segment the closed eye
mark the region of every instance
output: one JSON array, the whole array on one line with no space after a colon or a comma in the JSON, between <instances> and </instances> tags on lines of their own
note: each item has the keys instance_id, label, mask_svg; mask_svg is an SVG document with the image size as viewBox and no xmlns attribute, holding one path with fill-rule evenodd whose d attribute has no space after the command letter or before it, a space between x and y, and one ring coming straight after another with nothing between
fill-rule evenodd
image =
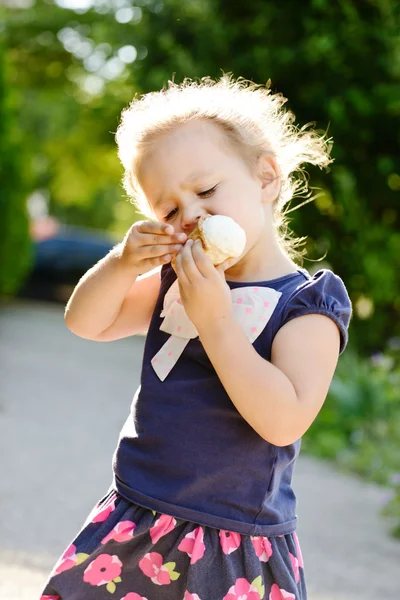
<instances>
[{"instance_id":1,"label":"closed eye","mask_svg":"<svg viewBox=\"0 0 400 600\"><path fill-rule=\"evenodd\" d=\"M176 213L178 209L176 208L174 208L171 212L166 215L165 220L167 221L171 219Z\"/></svg>"},{"instance_id":2,"label":"closed eye","mask_svg":"<svg viewBox=\"0 0 400 600\"><path fill-rule=\"evenodd\" d=\"M216 190L218 184L205 191L201 192L200 191L197 195L202 198L206 198L211 196Z\"/></svg>"},{"instance_id":3,"label":"closed eye","mask_svg":"<svg viewBox=\"0 0 400 600\"><path fill-rule=\"evenodd\" d=\"M218 184L216 184L216 185L209 189L198 193L196 194L201 198L207 198L212 196L216 190L218 186ZM173 218L178 211L177 207L170 211L164 218L164 220L167 221Z\"/></svg>"}]
</instances>

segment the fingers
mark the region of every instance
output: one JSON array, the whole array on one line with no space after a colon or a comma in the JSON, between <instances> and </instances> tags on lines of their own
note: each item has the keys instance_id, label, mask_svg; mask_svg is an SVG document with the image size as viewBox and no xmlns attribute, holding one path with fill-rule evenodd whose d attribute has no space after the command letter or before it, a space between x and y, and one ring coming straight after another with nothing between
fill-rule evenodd
<instances>
[{"instance_id":1,"label":"fingers","mask_svg":"<svg viewBox=\"0 0 400 600\"><path fill-rule=\"evenodd\" d=\"M157 234L159 235L164 234L170 235L174 233L174 229L172 225L167 224L156 221L140 221L133 224L132 228L136 229L137 231L142 233Z\"/></svg>"},{"instance_id":2,"label":"fingers","mask_svg":"<svg viewBox=\"0 0 400 600\"><path fill-rule=\"evenodd\" d=\"M176 258L176 270L178 277L185 277L189 282L193 283L215 276L215 269L212 262L205 253L200 240L193 242L190 238Z\"/></svg>"},{"instance_id":3,"label":"fingers","mask_svg":"<svg viewBox=\"0 0 400 600\"><path fill-rule=\"evenodd\" d=\"M175 261L174 269L176 273L180 285L187 286L190 282L190 281L186 273L186 266L190 259L188 255L188 250L191 256L190 246L193 244L192 240L188 240L181 252L176 256Z\"/></svg>"},{"instance_id":4,"label":"fingers","mask_svg":"<svg viewBox=\"0 0 400 600\"><path fill-rule=\"evenodd\" d=\"M176 258L176 272L178 277L182 283L186 282L193 283L200 278L203 278L201 273L200 273L193 256L192 251L194 244L193 240L189 239L185 245Z\"/></svg>"},{"instance_id":5,"label":"fingers","mask_svg":"<svg viewBox=\"0 0 400 600\"><path fill-rule=\"evenodd\" d=\"M136 249L136 252L138 259L153 258L161 256L168 254L175 255L182 249L183 245L181 244L157 244L155 245L141 246Z\"/></svg>"},{"instance_id":6,"label":"fingers","mask_svg":"<svg viewBox=\"0 0 400 600\"><path fill-rule=\"evenodd\" d=\"M132 260L140 270L151 268L170 262L175 255L180 251L187 238L186 234L182 233L174 233L174 228L170 225L154 221L142 221L134 223L128 231L125 240L126 249Z\"/></svg>"},{"instance_id":7,"label":"fingers","mask_svg":"<svg viewBox=\"0 0 400 600\"><path fill-rule=\"evenodd\" d=\"M193 258L198 270L203 277L209 278L215 275L215 268L212 262L205 252L202 244L200 240L196 240L192 247L192 252Z\"/></svg>"},{"instance_id":8,"label":"fingers","mask_svg":"<svg viewBox=\"0 0 400 600\"><path fill-rule=\"evenodd\" d=\"M145 221L134 224L131 231L137 240L138 245L143 246L148 246L162 244L175 244L179 243L182 244L186 242L187 236L185 233L174 233L174 229L172 225L168 225L163 223L148 221Z\"/></svg>"}]
</instances>

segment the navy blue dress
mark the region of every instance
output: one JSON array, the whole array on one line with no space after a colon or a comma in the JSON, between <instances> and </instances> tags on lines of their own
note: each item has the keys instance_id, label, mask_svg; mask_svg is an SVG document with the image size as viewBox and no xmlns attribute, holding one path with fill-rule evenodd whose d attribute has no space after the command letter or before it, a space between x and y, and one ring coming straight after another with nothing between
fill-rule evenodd
<instances>
[{"instance_id":1,"label":"navy blue dress","mask_svg":"<svg viewBox=\"0 0 400 600\"><path fill-rule=\"evenodd\" d=\"M306 600L306 590L303 559L296 531L296 497L291 485L292 475L302 440L284 447L278 447L261 438L243 418L229 398L196 335L187 340L163 376L157 370L155 361L162 353L169 361L176 348L168 346L181 335L165 329L165 323L181 302L172 296L176 275L169 265L162 268L161 288L146 340L140 385L120 436L113 462L113 482L109 491L93 510L80 532L54 567L41 600L103 600L114 597L121 600ZM279 329L291 319L307 314L325 314L337 324L340 334L340 353L346 348L351 310L351 303L342 280L330 270L320 270L312 276L304 269L270 281L245 283L227 282L244 320L249 317L248 334L256 351L270 361L273 340ZM259 314L254 324L250 319L257 310Z\"/></svg>"}]
</instances>

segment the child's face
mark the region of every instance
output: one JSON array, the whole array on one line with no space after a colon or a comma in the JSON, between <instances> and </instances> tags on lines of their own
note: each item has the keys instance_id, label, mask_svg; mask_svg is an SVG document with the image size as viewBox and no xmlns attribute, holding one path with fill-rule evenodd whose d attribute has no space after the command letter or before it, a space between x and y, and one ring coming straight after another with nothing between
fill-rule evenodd
<instances>
[{"instance_id":1,"label":"child's face","mask_svg":"<svg viewBox=\"0 0 400 600\"><path fill-rule=\"evenodd\" d=\"M265 228L265 221L267 217L266 204L261 180L255 177L242 157L229 146L230 142L224 134L216 125L208 122L192 121L178 127L171 133L157 140L151 153L142 161L139 178L142 189L157 219L173 225L176 232L191 233L200 217L207 214L214 215L219 214L231 217L245 230L247 239L246 253L257 244Z\"/></svg>"}]
</instances>

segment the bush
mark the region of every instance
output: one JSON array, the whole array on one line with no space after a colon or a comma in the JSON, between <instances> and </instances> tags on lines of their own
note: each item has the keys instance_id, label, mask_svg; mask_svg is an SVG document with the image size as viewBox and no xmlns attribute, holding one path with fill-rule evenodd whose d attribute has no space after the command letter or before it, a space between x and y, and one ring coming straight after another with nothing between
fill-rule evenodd
<instances>
[{"instance_id":1,"label":"bush","mask_svg":"<svg viewBox=\"0 0 400 600\"><path fill-rule=\"evenodd\" d=\"M29 225L26 204L26 188L24 182L23 162L18 141L18 133L14 121L14 115L11 106L11 96L8 91L6 82L4 53L0 45L0 187L1 191L0 204L0 295L10 295L16 292L22 283L31 263L31 245L29 235Z\"/></svg>"},{"instance_id":2,"label":"bush","mask_svg":"<svg viewBox=\"0 0 400 600\"><path fill-rule=\"evenodd\" d=\"M316 420L303 438L303 450L319 457L334 460L341 469L358 474L372 481L390 488L383 510L384 514L395 518L398 523L393 530L394 535L400 537L400 369L398 358L399 350L395 339L384 354L375 354L369 359L362 359L350 348L341 358L327 398Z\"/></svg>"}]
</instances>

